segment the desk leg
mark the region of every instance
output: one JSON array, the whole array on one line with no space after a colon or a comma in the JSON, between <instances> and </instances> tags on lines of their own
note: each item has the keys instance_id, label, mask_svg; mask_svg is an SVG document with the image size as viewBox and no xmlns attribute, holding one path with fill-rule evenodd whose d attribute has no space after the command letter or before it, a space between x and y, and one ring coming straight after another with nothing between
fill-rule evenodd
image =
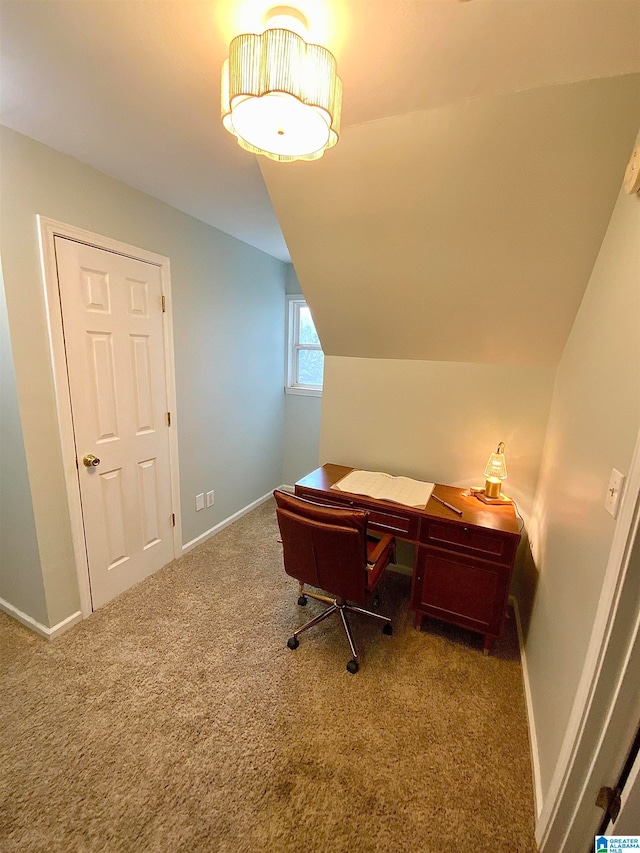
<instances>
[{"instance_id":1,"label":"desk leg","mask_svg":"<svg viewBox=\"0 0 640 853\"><path fill-rule=\"evenodd\" d=\"M422 629L423 615L420 611L416 611L415 615L414 626L419 632Z\"/></svg>"},{"instance_id":2,"label":"desk leg","mask_svg":"<svg viewBox=\"0 0 640 853\"><path fill-rule=\"evenodd\" d=\"M491 650L493 644L494 638L488 635L485 635L484 642L484 656L488 656Z\"/></svg>"}]
</instances>

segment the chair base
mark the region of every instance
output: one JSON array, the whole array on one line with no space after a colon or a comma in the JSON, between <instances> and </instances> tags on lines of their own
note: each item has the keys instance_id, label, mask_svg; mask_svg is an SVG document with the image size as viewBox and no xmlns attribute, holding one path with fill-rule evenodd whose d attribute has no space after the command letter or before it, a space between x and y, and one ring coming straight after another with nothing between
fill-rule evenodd
<instances>
[{"instance_id":1,"label":"chair base","mask_svg":"<svg viewBox=\"0 0 640 853\"><path fill-rule=\"evenodd\" d=\"M343 599L326 596L302 590L302 584L298 601L301 607L303 598L310 597L330 605L326 610L319 614L293 633L287 643L288 647L293 650L299 646L298 636L335 613L339 613L349 644L352 655L352 659L347 663L347 670L354 675L359 670L358 655L346 612L353 612L373 618L384 623L383 633L390 636L393 632L390 618L372 612L358 606L349 604Z\"/></svg>"}]
</instances>

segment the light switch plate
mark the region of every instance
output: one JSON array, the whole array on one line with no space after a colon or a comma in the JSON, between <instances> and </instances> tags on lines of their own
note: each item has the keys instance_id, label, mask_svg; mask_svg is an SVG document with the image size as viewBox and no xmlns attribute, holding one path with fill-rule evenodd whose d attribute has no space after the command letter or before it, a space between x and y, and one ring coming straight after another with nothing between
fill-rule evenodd
<instances>
[{"instance_id":1,"label":"light switch plate","mask_svg":"<svg viewBox=\"0 0 640 853\"><path fill-rule=\"evenodd\" d=\"M605 509L611 514L613 518L616 518L624 486L625 476L616 469L612 469L611 475L605 498Z\"/></svg>"},{"instance_id":2,"label":"light switch plate","mask_svg":"<svg viewBox=\"0 0 640 853\"><path fill-rule=\"evenodd\" d=\"M206 507L210 507L214 505L214 490L213 490L206 492Z\"/></svg>"},{"instance_id":3,"label":"light switch plate","mask_svg":"<svg viewBox=\"0 0 640 853\"><path fill-rule=\"evenodd\" d=\"M204 510L205 506L205 502L204 493L201 493L196 496L195 500L196 504L196 511Z\"/></svg>"}]
</instances>

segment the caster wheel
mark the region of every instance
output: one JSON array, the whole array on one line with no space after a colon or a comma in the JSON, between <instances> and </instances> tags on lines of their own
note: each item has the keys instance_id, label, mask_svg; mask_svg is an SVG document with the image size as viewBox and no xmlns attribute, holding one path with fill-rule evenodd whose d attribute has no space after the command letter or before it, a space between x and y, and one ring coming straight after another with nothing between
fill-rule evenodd
<instances>
[{"instance_id":1,"label":"caster wheel","mask_svg":"<svg viewBox=\"0 0 640 853\"><path fill-rule=\"evenodd\" d=\"M385 624L382 630L383 634L387 635L391 635L393 634L393 630L392 625L387 623L388 624Z\"/></svg>"},{"instance_id":2,"label":"caster wheel","mask_svg":"<svg viewBox=\"0 0 640 853\"><path fill-rule=\"evenodd\" d=\"M346 667L347 671L353 674L357 673L359 669L359 665L356 661L352 659L347 663Z\"/></svg>"},{"instance_id":3,"label":"caster wheel","mask_svg":"<svg viewBox=\"0 0 640 853\"><path fill-rule=\"evenodd\" d=\"M294 636L293 636L288 639L287 644L288 648L292 650L298 649L299 643L298 639Z\"/></svg>"},{"instance_id":4,"label":"caster wheel","mask_svg":"<svg viewBox=\"0 0 640 853\"><path fill-rule=\"evenodd\" d=\"M307 605L308 601L307 597L305 595L301 595L298 599L297 603L298 603L299 606L303 607Z\"/></svg>"}]
</instances>

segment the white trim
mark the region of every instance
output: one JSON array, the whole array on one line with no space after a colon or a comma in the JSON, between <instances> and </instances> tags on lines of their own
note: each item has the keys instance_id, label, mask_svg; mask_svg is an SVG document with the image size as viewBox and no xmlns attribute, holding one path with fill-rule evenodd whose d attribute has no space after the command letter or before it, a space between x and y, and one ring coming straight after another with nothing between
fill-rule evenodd
<instances>
[{"instance_id":1,"label":"white trim","mask_svg":"<svg viewBox=\"0 0 640 853\"><path fill-rule=\"evenodd\" d=\"M85 546L82 511L76 465L76 455L62 326L62 315L59 294L54 239L59 236L155 265L160 268L166 310L163 314L165 365L168 407L173 416L169 436L172 504L176 519L173 535L173 557L181 556L181 520L180 509L176 399L173 344L170 263L168 258L74 226L37 215L36 219L40 245L41 269L49 334L50 353L60 434L63 464L82 616L86 618L92 613L88 566Z\"/></svg>"},{"instance_id":2,"label":"white trim","mask_svg":"<svg viewBox=\"0 0 640 853\"><path fill-rule=\"evenodd\" d=\"M178 437L178 428L179 418L178 414L175 369L175 358L173 328L173 312L170 267L170 259L165 257L160 265L162 288L164 299L163 325L165 362L165 373L168 411L171 411L171 425L169 431L169 462L170 466L172 510L175 517L175 524L173 528L173 553L175 559L181 555L182 536Z\"/></svg>"},{"instance_id":3,"label":"white trim","mask_svg":"<svg viewBox=\"0 0 640 853\"><path fill-rule=\"evenodd\" d=\"M34 632L48 640L52 640L72 627L73 625L82 620L83 616L81 611L76 612L52 627L46 627L30 616L12 605L0 597L0 610L12 617Z\"/></svg>"},{"instance_id":4,"label":"white trim","mask_svg":"<svg viewBox=\"0 0 640 853\"><path fill-rule=\"evenodd\" d=\"M518 601L514 595L509 595L509 601L513 608L515 617L520 651L522 674L528 725L529 739L533 784L535 815L539 819L542 811L543 801L539 755L535 721L524 639Z\"/></svg>"},{"instance_id":5,"label":"white trim","mask_svg":"<svg viewBox=\"0 0 640 853\"><path fill-rule=\"evenodd\" d=\"M285 386L284 390L286 394L300 395L316 397L322 397L322 389L312 387L297 385L299 386Z\"/></svg>"},{"instance_id":6,"label":"white trim","mask_svg":"<svg viewBox=\"0 0 640 853\"><path fill-rule=\"evenodd\" d=\"M322 353L322 345L299 345L300 307L309 308L303 294L286 294L285 374L285 393L292 394L322 397L322 386L300 384L296 382L299 350L318 351Z\"/></svg>"},{"instance_id":7,"label":"white trim","mask_svg":"<svg viewBox=\"0 0 640 853\"><path fill-rule=\"evenodd\" d=\"M572 849L567 841L572 832L580 832L580 822L586 821L585 810L593 811L593 803L584 800L585 780L590 779L604 737L621 689L628 693L635 685L634 678L622 671L615 690L605 695L606 683L619 671L620 661L636 653L639 640L630 630L629 624L618 618L621 601L638 594L640 579L628 571L629 560L640 520L640 436L639 432L609 556L604 581L583 670L556 766L541 816L536 827L536 840L542 853L556 853ZM626 643L627 654L613 651L616 644ZM589 729L595 726L598 730L595 739ZM602 705L609 708L603 715Z\"/></svg>"},{"instance_id":8,"label":"white trim","mask_svg":"<svg viewBox=\"0 0 640 853\"><path fill-rule=\"evenodd\" d=\"M185 554L190 551L198 545L220 532L225 528L253 510L258 506L264 503L272 497L274 492L270 491L222 521L213 527L186 543L182 547L182 553Z\"/></svg>"}]
</instances>

